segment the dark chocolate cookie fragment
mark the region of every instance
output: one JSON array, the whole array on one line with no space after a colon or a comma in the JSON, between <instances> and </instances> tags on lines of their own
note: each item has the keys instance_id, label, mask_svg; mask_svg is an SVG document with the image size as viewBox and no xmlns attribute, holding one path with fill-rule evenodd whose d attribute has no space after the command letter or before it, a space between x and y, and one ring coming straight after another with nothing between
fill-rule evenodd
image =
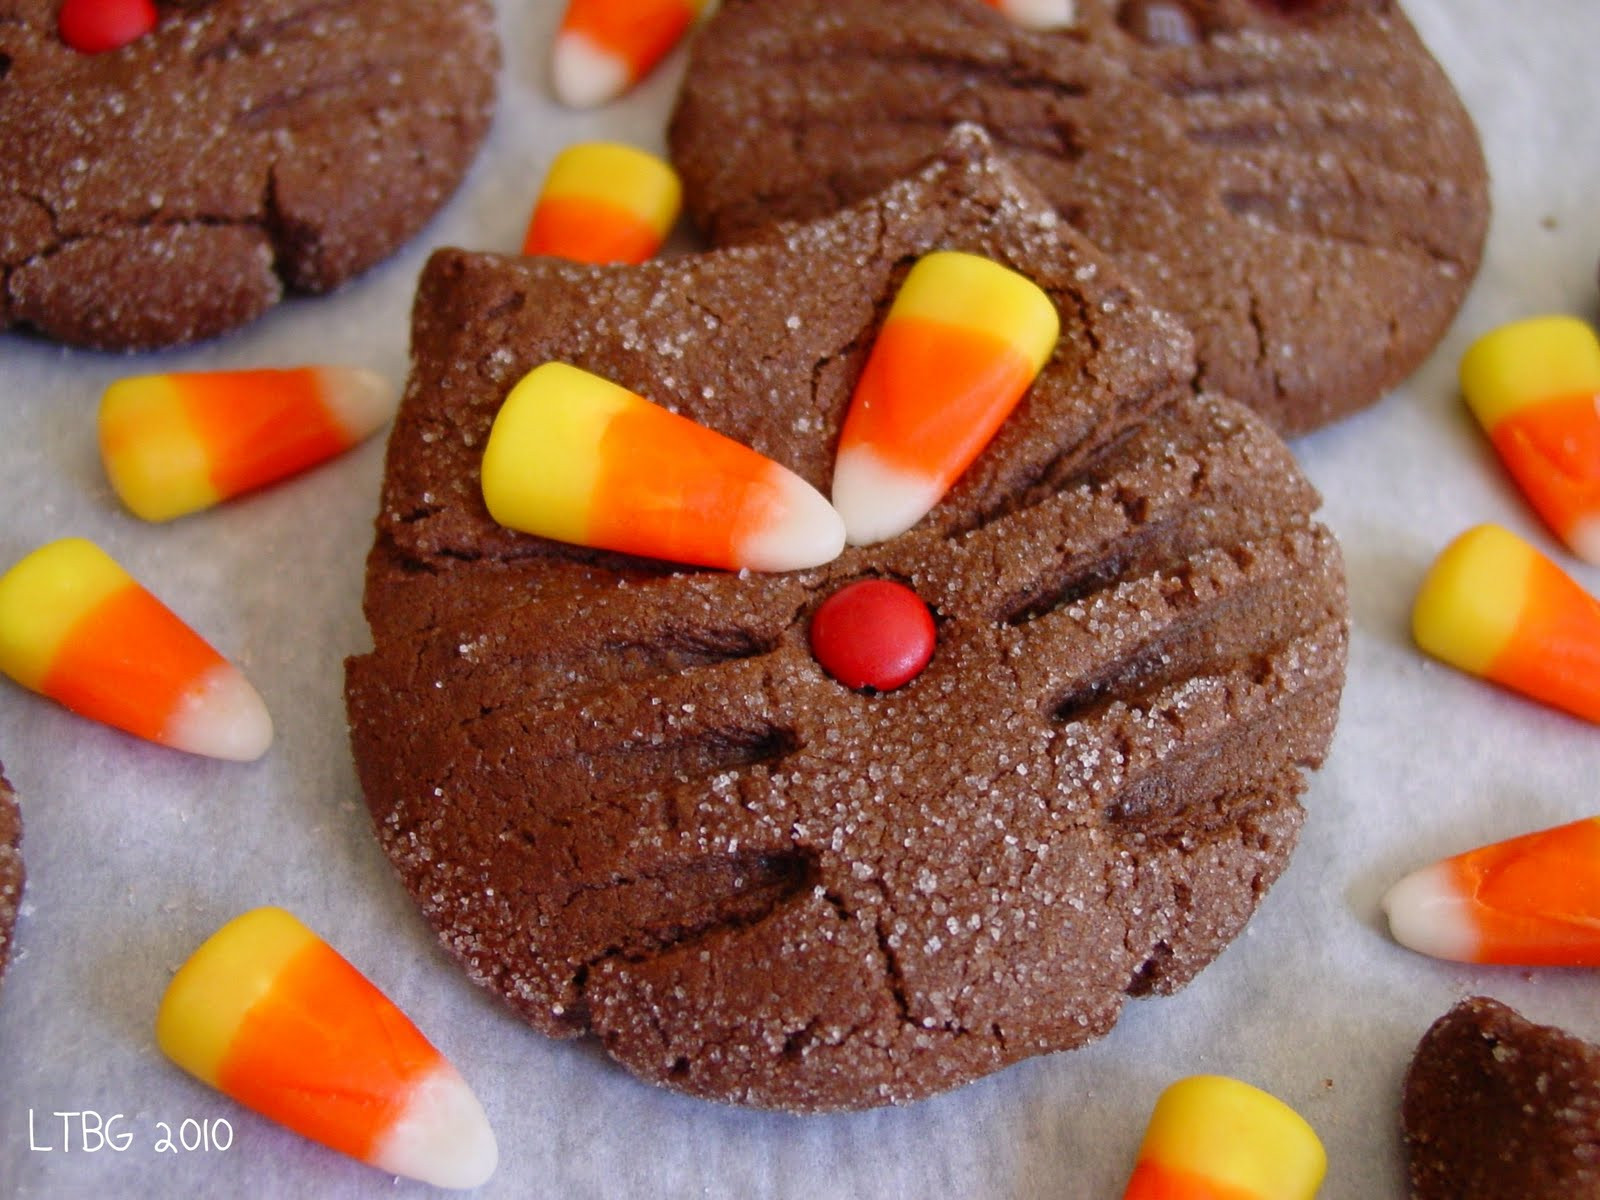
<instances>
[{"instance_id":1,"label":"dark chocolate cookie fragment","mask_svg":"<svg viewBox=\"0 0 1600 1200\"><path fill-rule=\"evenodd\" d=\"M969 129L921 173L836 216L745 246L616 269L446 250L424 270L413 318L414 371L392 436L365 601L376 647L347 664L347 701L360 780L385 850L451 952L540 1031L593 1036L640 1077L710 1098L797 1110L853 1108L922 1098L1035 1054L1079 1045L1107 1031L1128 995L1178 989L1236 935L1287 861L1301 822L1302 771L1320 761L1332 732L1343 675L1346 607L1336 545L1310 517L1317 500L1282 444L1243 407L1194 392L1190 337L1144 303ZM705 571L565 546L497 527L481 502L478 460L495 411L523 373L550 359L591 369L773 456L826 492L840 422L880 320L911 262L935 248L976 251L1018 269L1049 293L1063 319L1060 344L1029 394L945 500L909 532L815 570L775 575ZM818 665L806 643L810 613L843 585L869 576L905 582L934 610L938 645L923 672L894 692L850 691Z\"/></svg>"},{"instance_id":2,"label":"dark chocolate cookie fragment","mask_svg":"<svg viewBox=\"0 0 1600 1200\"><path fill-rule=\"evenodd\" d=\"M728 0L698 35L669 136L692 216L717 244L748 240L776 219L809 218L871 193L931 154L954 122L983 123L1020 171L1154 303L1178 315L1195 334L1201 382L1255 408L1283 433L1303 433L1363 407L1408 375L1443 335L1475 273L1488 220L1486 171L1475 131L1452 88L1396 4L1375 0L1309 4L1250 0L1080 0L1078 25L1050 33L1020 28L978 0Z\"/></svg>"},{"instance_id":3,"label":"dark chocolate cookie fragment","mask_svg":"<svg viewBox=\"0 0 1600 1200\"><path fill-rule=\"evenodd\" d=\"M20 849L22 828L20 811L13 791L0 766L0 976L9 961L12 936L24 886L25 874Z\"/></svg>"},{"instance_id":4,"label":"dark chocolate cookie fragment","mask_svg":"<svg viewBox=\"0 0 1600 1200\"><path fill-rule=\"evenodd\" d=\"M1503 1003L1484 997L1464 999L1433 1024L1420 1041L1405 1079L1402 1114L1413 1200L1593 1200L1600 1197L1600 1047L1549 1026L1534 1024Z\"/></svg>"},{"instance_id":5,"label":"dark chocolate cookie fragment","mask_svg":"<svg viewBox=\"0 0 1600 1200\"><path fill-rule=\"evenodd\" d=\"M498 52L488 0L230 0L162 5L156 30L110 53L80 54L57 33L55 0L13 0L0 15L0 327L28 327L61 341L103 348L133 349L177 344L221 333L257 317L289 290L324 293L385 257L418 231L456 188L486 132L493 108Z\"/></svg>"}]
</instances>

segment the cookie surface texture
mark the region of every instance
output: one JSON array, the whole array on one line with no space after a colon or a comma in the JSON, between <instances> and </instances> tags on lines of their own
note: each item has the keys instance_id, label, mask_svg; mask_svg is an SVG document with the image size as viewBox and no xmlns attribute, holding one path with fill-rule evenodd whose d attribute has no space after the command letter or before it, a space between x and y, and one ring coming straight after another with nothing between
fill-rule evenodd
<instances>
[{"instance_id":1,"label":"cookie surface texture","mask_svg":"<svg viewBox=\"0 0 1600 1200\"><path fill-rule=\"evenodd\" d=\"M0 976L9 961L13 932L24 886L25 876L20 847L22 829L20 812L14 792L0 766Z\"/></svg>"},{"instance_id":2,"label":"cookie surface texture","mask_svg":"<svg viewBox=\"0 0 1600 1200\"><path fill-rule=\"evenodd\" d=\"M1346 607L1336 546L1310 515L1317 501L1281 443L1241 406L1194 393L1189 336L1140 302L971 129L921 172L857 207L765 243L613 269L441 250L424 271L413 319L414 372L392 437L365 602L376 648L347 664L347 698L356 762L380 839L418 903L467 970L548 1035L591 1035L638 1076L707 1098L794 1110L858 1108L925 1097L1038 1053L1080 1045L1111 1028L1127 995L1178 989L1236 934L1287 861L1301 821L1302 770L1324 755L1343 677ZM481 502L478 459L495 410L523 373L552 358L588 369L756 448L826 492L838 430L875 333L910 263L932 249L970 250L1018 270L1049 293L1064 327L1053 357L992 442L934 510L908 532L813 570L782 574L710 572L560 545L496 527ZM826 598L863 577L900 580L932 608L938 640L928 665L896 691L850 690L819 666L806 641L811 616Z\"/></svg>"},{"instance_id":3,"label":"cookie surface texture","mask_svg":"<svg viewBox=\"0 0 1600 1200\"><path fill-rule=\"evenodd\" d=\"M72 49L59 36L55 0L13 0L0 20L0 327L26 327L63 342L102 348L137 349L181 344L221 333L256 318L288 291L324 293L385 257L416 233L456 188L486 133L493 107L498 52L488 0L339 0L216 0L160 4L157 28L114 51L92 55Z\"/></svg>"},{"instance_id":4,"label":"cookie surface texture","mask_svg":"<svg viewBox=\"0 0 1600 1200\"><path fill-rule=\"evenodd\" d=\"M1427 1031L1418 1046L1404 1082L1402 1116L1413 1200L1593 1200L1600 1197L1600 1047L1552 1027L1535 1024L1504 1004L1483 996L1460 1001Z\"/></svg>"},{"instance_id":5,"label":"cookie surface texture","mask_svg":"<svg viewBox=\"0 0 1600 1200\"><path fill-rule=\"evenodd\" d=\"M698 35L671 129L672 154L685 180L687 210L717 244L749 239L776 218L808 218L870 193L929 154L954 121L982 121L1019 169L1156 304L1177 315L1194 332L1202 382L1254 408L1285 435L1306 432L1367 405L1410 374L1446 330L1476 270L1488 220L1486 169L1474 128L1453 90L1398 6L1381 0L1290 4L1256 0L1079 0L1075 26L1050 32L1024 30L980 0L729 0Z\"/></svg>"}]
</instances>

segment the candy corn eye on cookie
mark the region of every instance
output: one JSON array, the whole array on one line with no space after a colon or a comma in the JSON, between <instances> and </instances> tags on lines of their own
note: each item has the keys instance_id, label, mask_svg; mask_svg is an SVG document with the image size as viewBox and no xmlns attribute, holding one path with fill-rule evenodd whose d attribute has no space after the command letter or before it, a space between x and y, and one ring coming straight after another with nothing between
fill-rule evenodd
<instances>
[{"instance_id":1,"label":"candy corn eye on cookie","mask_svg":"<svg viewBox=\"0 0 1600 1200\"><path fill-rule=\"evenodd\" d=\"M792 1110L854 1109L927 1097L1032 1055L1078 1046L1110 1029L1128 996L1176 992L1238 933L1287 862L1301 824L1304 774L1326 751L1343 682L1346 606L1336 545L1312 515L1318 500L1281 442L1244 407L1196 390L1190 336L1147 304L1000 159L983 133L967 127L919 171L845 212L747 246L618 267L440 250L424 270L413 315L414 368L391 438L364 603L375 647L347 664L347 705L359 775L381 843L423 912L468 973L546 1035L591 1036L638 1077L706 1098ZM951 465L937 436L932 500L854 545L801 538L781 506L747 508L747 454L831 496L851 407L909 292L913 310L970 334L963 361L983 363L946 399L990 430ZM697 563L687 547L724 543L735 526L810 552L810 563ZM1032 318L995 339L965 303L971 267ZM656 460L661 418L641 405L674 415L686 446L732 443L690 478ZM900 343L884 395L931 377L927 363ZM906 452L894 415L862 438L892 465ZM637 535L625 551L603 529Z\"/></svg>"},{"instance_id":2,"label":"candy corn eye on cookie","mask_svg":"<svg viewBox=\"0 0 1600 1200\"><path fill-rule=\"evenodd\" d=\"M0 117L0 329L22 326L63 342L117 350L168 346L216 335L255 319L288 292L324 293L389 255L420 229L454 191L487 131L493 107L498 52L489 0L363 0L330 8L300 0L162 0L130 25L117 19L139 5L21 0L0 21L0 69L6 95Z\"/></svg>"},{"instance_id":3,"label":"candy corn eye on cookie","mask_svg":"<svg viewBox=\"0 0 1600 1200\"><path fill-rule=\"evenodd\" d=\"M1154 303L1179 317L1193 331L1202 382L1254 408L1283 433L1305 432L1368 405L1411 373L1444 333L1475 273L1487 224L1487 174L1475 130L1454 91L1400 8L1389 0L1333 0L1295 4L1261 0L851 0L725 0L697 31L669 136L690 216L718 245L750 239L776 220L811 218L869 194L933 151L947 128L963 120L983 121L1012 163Z\"/></svg>"}]
</instances>

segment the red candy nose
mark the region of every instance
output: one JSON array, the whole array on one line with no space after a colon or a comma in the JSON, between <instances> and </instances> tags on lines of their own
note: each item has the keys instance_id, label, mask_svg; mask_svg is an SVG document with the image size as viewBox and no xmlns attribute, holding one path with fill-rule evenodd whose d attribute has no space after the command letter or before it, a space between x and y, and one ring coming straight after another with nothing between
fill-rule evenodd
<instances>
[{"instance_id":1,"label":"red candy nose","mask_svg":"<svg viewBox=\"0 0 1600 1200\"><path fill-rule=\"evenodd\" d=\"M849 584L826 599L814 613L808 632L813 655L830 675L849 688L871 687L882 692L898 688L919 674L931 659L937 639L934 620L928 607L912 589L890 580L868 579Z\"/></svg>"},{"instance_id":2,"label":"red candy nose","mask_svg":"<svg viewBox=\"0 0 1600 1200\"><path fill-rule=\"evenodd\" d=\"M59 13L58 26L61 37L72 48L84 53L99 53L114 50L148 33L157 26L158 16L153 0L64 0Z\"/></svg>"}]
</instances>

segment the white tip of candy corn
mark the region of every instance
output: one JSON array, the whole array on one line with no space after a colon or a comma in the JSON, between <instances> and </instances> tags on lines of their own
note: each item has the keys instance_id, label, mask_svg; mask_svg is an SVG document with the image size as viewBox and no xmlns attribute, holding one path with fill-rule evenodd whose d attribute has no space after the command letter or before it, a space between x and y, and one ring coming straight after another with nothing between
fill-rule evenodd
<instances>
[{"instance_id":1,"label":"white tip of candy corn","mask_svg":"<svg viewBox=\"0 0 1600 1200\"><path fill-rule=\"evenodd\" d=\"M938 502L944 492L937 482L896 468L886 463L868 447L858 446L841 451L836 461L832 489L832 503L842 517L849 544L857 546L874 544L899 535L912 527Z\"/></svg>"},{"instance_id":2,"label":"white tip of candy corn","mask_svg":"<svg viewBox=\"0 0 1600 1200\"><path fill-rule=\"evenodd\" d=\"M272 721L259 694L238 669L230 663L222 663L205 673L183 699L180 707L170 719L162 741L173 748L200 755L232 761L253 761L261 757L270 746L274 735Z\"/></svg>"},{"instance_id":3,"label":"white tip of candy corn","mask_svg":"<svg viewBox=\"0 0 1600 1200\"><path fill-rule=\"evenodd\" d=\"M561 103L574 108L591 108L608 102L625 92L631 80L630 69L625 60L601 47L581 33L565 32L556 36L552 59L552 90Z\"/></svg>"},{"instance_id":4,"label":"white tip of candy corn","mask_svg":"<svg viewBox=\"0 0 1600 1200\"><path fill-rule=\"evenodd\" d=\"M1600 515L1575 521L1568 531L1566 540L1571 551L1579 558L1591 564L1600 565Z\"/></svg>"},{"instance_id":5,"label":"white tip of candy corn","mask_svg":"<svg viewBox=\"0 0 1600 1200\"><path fill-rule=\"evenodd\" d=\"M1478 942L1468 905L1450 868L1442 862L1416 871L1392 886L1380 903L1388 918L1392 935L1403 946L1431 957L1460 962L1474 961Z\"/></svg>"},{"instance_id":6,"label":"white tip of candy corn","mask_svg":"<svg viewBox=\"0 0 1600 1200\"><path fill-rule=\"evenodd\" d=\"M458 1072L446 1062L441 1062L431 1075L417 1082L405 1109L380 1144L375 1147L369 1162L379 1169L444 1188L469 1189L482 1185L493 1175L498 1163L498 1146L482 1106Z\"/></svg>"},{"instance_id":7,"label":"white tip of candy corn","mask_svg":"<svg viewBox=\"0 0 1600 1200\"><path fill-rule=\"evenodd\" d=\"M784 468L778 467L772 474L778 493L774 515L763 529L745 539L740 548L743 565L756 571L777 572L810 568L831 561L841 553L845 544L845 526L838 513L823 496L801 478Z\"/></svg>"},{"instance_id":8,"label":"white tip of candy corn","mask_svg":"<svg viewBox=\"0 0 1600 1200\"><path fill-rule=\"evenodd\" d=\"M1000 0L999 8L1016 23L1025 27L1044 30L1066 28L1075 24L1077 19L1075 0Z\"/></svg>"},{"instance_id":9,"label":"white tip of candy corn","mask_svg":"<svg viewBox=\"0 0 1600 1200\"><path fill-rule=\"evenodd\" d=\"M379 429L393 417L398 405L398 394L386 379L377 372L362 368L322 368L322 377L324 401L332 417L354 442L363 440Z\"/></svg>"}]
</instances>

